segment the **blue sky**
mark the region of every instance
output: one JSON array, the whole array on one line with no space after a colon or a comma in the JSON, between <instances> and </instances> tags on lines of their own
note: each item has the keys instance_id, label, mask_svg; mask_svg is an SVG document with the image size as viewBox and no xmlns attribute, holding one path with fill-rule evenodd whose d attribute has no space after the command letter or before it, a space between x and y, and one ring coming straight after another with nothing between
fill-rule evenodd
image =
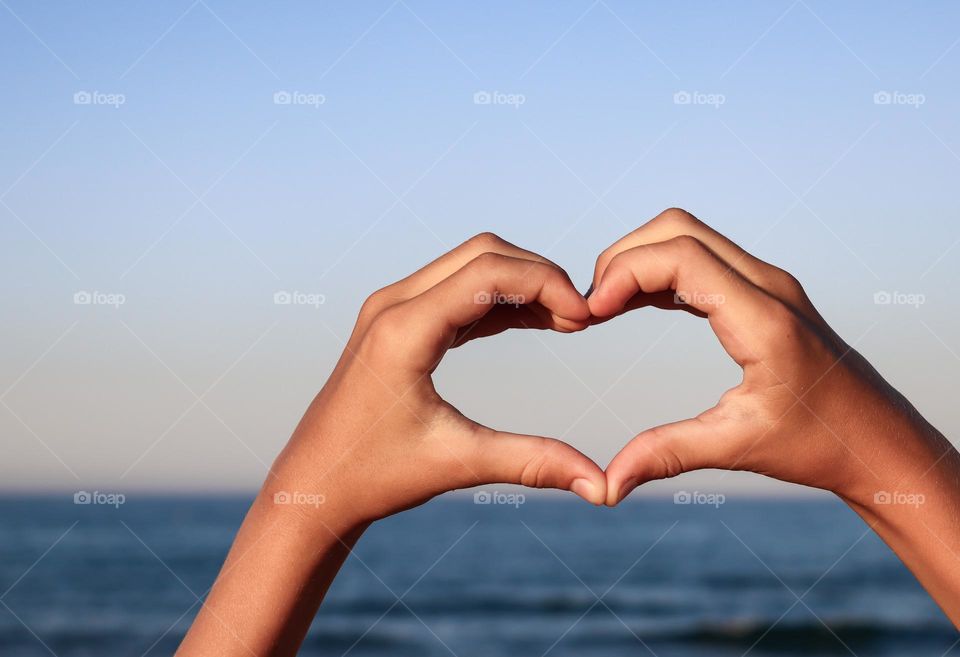
<instances>
[{"instance_id":1,"label":"blue sky","mask_svg":"<svg viewBox=\"0 0 960 657\"><path fill-rule=\"evenodd\" d=\"M924 4L795 2L645 4L614 2L509 3L377 2L310 3L136 2L65 4L0 2L0 241L3 251L0 433L7 453L0 474L5 488L249 488L255 485L331 368L363 297L484 229L559 261L585 288L598 251L667 206L684 206L761 257L796 273L829 320L950 437L960 429L954 395L960 380L960 323L955 302L960 260L957 181L960 174L959 5L942 1ZM507 334L451 355L438 374L440 389L476 419L505 428L564 436L604 465L622 443L647 426L696 414L739 379L702 321L649 311L577 336ZM323 305L277 306L272 295L283 290L323 295ZM705 474L703 486L769 486L755 477ZM875 304L878 291L921 295L923 304ZM77 292L95 292L123 303L74 304Z\"/></svg>"}]
</instances>

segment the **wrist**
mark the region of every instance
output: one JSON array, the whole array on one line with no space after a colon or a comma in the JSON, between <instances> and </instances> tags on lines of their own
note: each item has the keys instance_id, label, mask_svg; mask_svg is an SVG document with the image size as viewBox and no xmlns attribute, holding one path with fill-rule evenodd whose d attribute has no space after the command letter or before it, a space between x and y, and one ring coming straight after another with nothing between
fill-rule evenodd
<instances>
[{"instance_id":1,"label":"wrist","mask_svg":"<svg viewBox=\"0 0 960 657\"><path fill-rule=\"evenodd\" d=\"M916 506L932 499L944 484L944 475L955 466L956 450L941 434L916 414L886 425L886 431L873 437L869 442L872 451L867 455L854 455L850 473L833 492L849 504L879 518L906 506Z\"/></svg>"},{"instance_id":2,"label":"wrist","mask_svg":"<svg viewBox=\"0 0 960 657\"><path fill-rule=\"evenodd\" d=\"M302 534L317 536L331 535L339 539L349 536L359 536L374 519L366 516L345 489L332 477L324 476L321 468L315 466L324 460L307 459L314 466L306 469L298 466L305 461L300 458L291 458L291 446L288 445L274 463L253 505L272 522Z\"/></svg>"}]
</instances>

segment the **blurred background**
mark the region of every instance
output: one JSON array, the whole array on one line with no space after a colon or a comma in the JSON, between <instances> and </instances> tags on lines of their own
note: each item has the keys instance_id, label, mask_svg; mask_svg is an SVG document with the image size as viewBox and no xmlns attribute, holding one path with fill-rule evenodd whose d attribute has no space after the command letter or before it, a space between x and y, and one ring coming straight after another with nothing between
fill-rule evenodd
<instances>
[{"instance_id":1,"label":"blurred background","mask_svg":"<svg viewBox=\"0 0 960 657\"><path fill-rule=\"evenodd\" d=\"M333 366L364 296L487 229L558 262L586 290L598 252L666 207L683 206L752 252L796 274L830 323L951 439L959 429L960 319L954 299L960 264L957 182L960 171L960 5L881 2L636 3L607 0L547 3L390 1L263 4L206 0L70 3L0 0L0 302L6 311L0 327L0 554L0 648L12 655L170 654L192 618L265 471ZM948 654L957 635L892 554L842 504L756 475L703 472L648 486L617 511L590 509L567 496L500 488L449 496L372 528L338 579L303 654L658 654ZM603 465L643 428L699 413L740 376L700 319L648 309L574 336L515 331L450 353L435 376L440 392L469 416L491 426L564 438Z\"/></svg>"}]
</instances>

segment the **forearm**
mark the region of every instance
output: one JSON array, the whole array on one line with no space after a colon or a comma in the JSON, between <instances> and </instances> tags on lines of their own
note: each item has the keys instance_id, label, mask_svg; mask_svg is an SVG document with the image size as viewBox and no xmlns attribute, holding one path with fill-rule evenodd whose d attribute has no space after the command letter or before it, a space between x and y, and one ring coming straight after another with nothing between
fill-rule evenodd
<instances>
[{"instance_id":1,"label":"forearm","mask_svg":"<svg viewBox=\"0 0 960 657\"><path fill-rule=\"evenodd\" d=\"M874 467L877 476L869 475L855 488L840 495L848 505L860 515L903 561L955 625L960 626L960 539L960 454L941 434L919 417L898 428L896 439L901 448L883 468Z\"/></svg>"},{"instance_id":2,"label":"forearm","mask_svg":"<svg viewBox=\"0 0 960 657\"><path fill-rule=\"evenodd\" d=\"M178 657L244 656L275 657L295 655L327 590L366 525L351 522L334 500L313 498L307 503L297 503L290 495L307 492L297 488L296 479L282 475L271 477L261 490L244 520L217 580L177 653ZM275 496L287 492L286 502L279 503Z\"/></svg>"}]
</instances>

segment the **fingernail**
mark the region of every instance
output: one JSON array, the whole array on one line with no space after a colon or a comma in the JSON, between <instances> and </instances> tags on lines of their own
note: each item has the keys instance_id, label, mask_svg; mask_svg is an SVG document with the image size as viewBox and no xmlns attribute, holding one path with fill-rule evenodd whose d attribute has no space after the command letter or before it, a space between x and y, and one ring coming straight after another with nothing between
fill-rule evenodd
<instances>
[{"instance_id":1,"label":"fingernail","mask_svg":"<svg viewBox=\"0 0 960 657\"><path fill-rule=\"evenodd\" d=\"M624 482L620 489L617 501L618 502L622 501L629 493L637 487L638 483L637 478L630 478Z\"/></svg>"},{"instance_id":2,"label":"fingernail","mask_svg":"<svg viewBox=\"0 0 960 657\"><path fill-rule=\"evenodd\" d=\"M583 478L578 478L573 481L570 486L570 490L588 502L595 505L603 502L600 499L600 492L597 487L590 480Z\"/></svg>"}]
</instances>

